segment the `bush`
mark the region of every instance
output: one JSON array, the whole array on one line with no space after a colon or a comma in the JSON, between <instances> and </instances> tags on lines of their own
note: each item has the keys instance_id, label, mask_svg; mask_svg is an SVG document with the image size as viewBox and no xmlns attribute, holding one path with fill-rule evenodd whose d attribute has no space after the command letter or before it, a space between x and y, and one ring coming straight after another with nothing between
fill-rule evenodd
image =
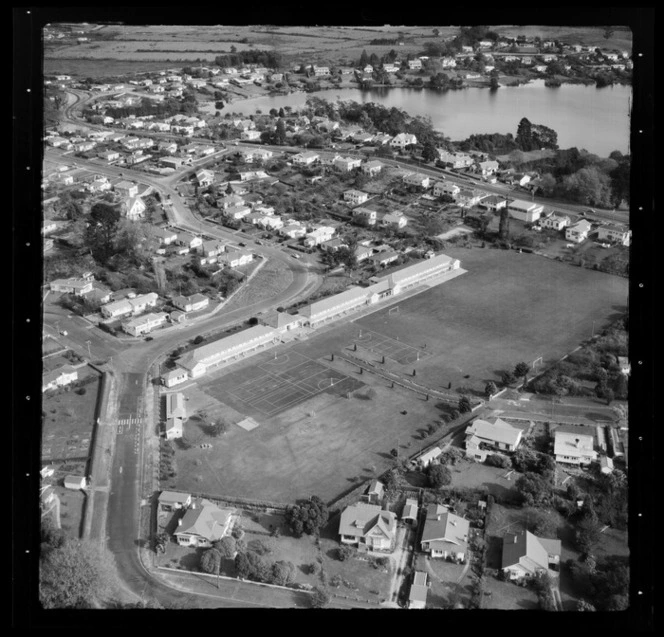
<instances>
[{"instance_id":1,"label":"bush","mask_svg":"<svg viewBox=\"0 0 664 637\"><path fill-rule=\"evenodd\" d=\"M501 468L507 468L511 466L511 462L509 458L500 454L491 454L486 458L485 465Z\"/></svg>"},{"instance_id":2,"label":"bush","mask_svg":"<svg viewBox=\"0 0 664 637\"><path fill-rule=\"evenodd\" d=\"M427 474L429 485L434 488L439 488L451 484L451 472L445 465L436 465L432 464L427 467Z\"/></svg>"},{"instance_id":3,"label":"bush","mask_svg":"<svg viewBox=\"0 0 664 637\"><path fill-rule=\"evenodd\" d=\"M81 387L75 390L75 392L79 395L85 395L87 390L86 389L85 387Z\"/></svg>"}]
</instances>

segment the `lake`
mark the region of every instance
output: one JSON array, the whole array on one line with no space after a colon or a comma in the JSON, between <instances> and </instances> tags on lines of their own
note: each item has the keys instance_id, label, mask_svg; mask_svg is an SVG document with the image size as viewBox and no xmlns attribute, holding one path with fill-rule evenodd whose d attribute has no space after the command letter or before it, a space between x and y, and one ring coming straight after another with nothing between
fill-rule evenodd
<instances>
[{"instance_id":1,"label":"lake","mask_svg":"<svg viewBox=\"0 0 664 637\"><path fill-rule=\"evenodd\" d=\"M558 133L559 148L577 147L604 157L614 150L629 153L629 118L632 90L632 86L618 85L601 88L593 86L565 84L556 88L544 87L544 80L536 80L527 84L513 87L500 87L496 92L485 88L471 88L455 91L440 92L426 89L392 88L378 88L367 91L356 89L330 89L311 94L330 100L352 100L362 103L371 102L402 109L413 116L430 116L435 128L454 141L462 140L476 133L511 133L516 136L518 123L522 117L527 117L531 122L548 126ZM251 115L259 109L266 114L270 109L289 105L295 109L304 106L309 93L299 92L281 96L269 96L234 102L226 106L221 113L232 112Z\"/></svg>"}]
</instances>

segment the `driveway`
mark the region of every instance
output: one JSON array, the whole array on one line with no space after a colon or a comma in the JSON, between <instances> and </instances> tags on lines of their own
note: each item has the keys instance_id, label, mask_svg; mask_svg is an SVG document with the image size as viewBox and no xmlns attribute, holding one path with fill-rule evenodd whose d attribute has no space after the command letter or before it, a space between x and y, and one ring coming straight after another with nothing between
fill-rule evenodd
<instances>
[{"instance_id":1,"label":"driveway","mask_svg":"<svg viewBox=\"0 0 664 637\"><path fill-rule=\"evenodd\" d=\"M404 577L403 571L412 552L412 546L413 534L412 529L408 526L397 526L396 547L390 558L392 563L393 573L387 598L389 603L396 603L398 596Z\"/></svg>"}]
</instances>

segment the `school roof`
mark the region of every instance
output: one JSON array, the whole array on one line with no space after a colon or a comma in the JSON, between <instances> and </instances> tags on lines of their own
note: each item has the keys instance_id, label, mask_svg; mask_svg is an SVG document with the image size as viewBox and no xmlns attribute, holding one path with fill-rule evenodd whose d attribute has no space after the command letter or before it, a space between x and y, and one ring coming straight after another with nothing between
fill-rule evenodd
<instances>
[{"instance_id":1,"label":"school roof","mask_svg":"<svg viewBox=\"0 0 664 637\"><path fill-rule=\"evenodd\" d=\"M561 540L540 538L527 531L522 531L517 533L507 533L503 539L502 569L519 564L529 571L534 571L538 569L548 569L548 555L560 555L561 549Z\"/></svg>"},{"instance_id":2,"label":"school roof","mask_svg":"<svg viewBox=\"0 0 664 637\"><path fill-rule=\"evenodd\" d=\"M255 326L202 346L187 353L177 362L184 367L192 367L199 363L205 363L205 361L213 359L220 354L224 352L255 340L261 339L274 336L275 332L274 328L261 325Z\"/></svg>"},{"instance_id":3,"label":"school roof","mask_svg":"<svg viewBox=\"0 0 664 637\"><path fill-rule=\"evenodd\" d=\"M522 435L522 430L512 426L499 418L496 418L491 421L480 419L476 419L466 430L466 435L474 435L482 439L512 445L516 445L519 441Z\"/></svg>"},{"instance_id":4,"label":"school roof","mask_svg":"<svg viewBox=\"0 0 664 637\"><path fill-rule=\"evenodd\" d=\"M279 328L301 321L301 317L283 312L276 312L274 313L262 318L262 320L268 327Z\"/></svg>"}]
</instances>

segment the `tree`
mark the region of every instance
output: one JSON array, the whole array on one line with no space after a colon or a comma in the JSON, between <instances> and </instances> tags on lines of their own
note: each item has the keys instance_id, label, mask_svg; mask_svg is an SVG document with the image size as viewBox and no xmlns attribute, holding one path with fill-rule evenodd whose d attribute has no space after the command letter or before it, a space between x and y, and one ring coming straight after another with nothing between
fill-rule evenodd
<instances>
[{"instance_id":1,"label":"tree","mask_svg":"<svg viewBox=\"0 0 664 637\"><path fill-rule=\"evenodd\" d=\"M527 529L536 536L546 538L557 538L558 525L549 513L538 509L529 509L526 511L527 517Z\"/></svg>"},{"instance_id":2,"label":"tree","mask_svg":"<svg viewBox=\"0 0 664 637\"><path fill-rule=\"evenodd\" d=\"M438 157L438 153L435 144L429 141L424 144L422 152L422 157L423 161L428 162L434 162Z\"/></svg>"},{"instance_id":3,"label":"tree","mask_svg":"<svg viewBox=\"0 0 664 637\"><path fill-rule=\"evenodd\" d=\"M314 608L321 608L326 607L330 600L330 595L326 589L319 587L314 587L313 593L311 596L311 606Z\"/></svg>"},{"instance_id":4,"label":"tree","mask_svg":"<svg viewBox=\"0 0 664 637\"><path fill-rule=\"evenodd\" d=\"M317 534L326 523L329 515L326 505L319 497L314 495L308 500L300 501L298 504L290 506L286 509L285 520L295 535L299 537L304 533L311 535Z\"/></svg>"},{"instance_id":5,"label":"tree","mask_svg":"<svg viewBox=\"0 0 664 637\"><path fill-rule=\"evenodd\" d=\"M235 555L237 548L237 541L231 536L225 536L220 540L216 541L213 546L219 553L221 558L231 558Z\"/></svg>"},{"instance_id":6,"label":"tree","mask_svg":"<svg viewBox=\"0 0 664 637\"><path fill-rule=\"evenodd\" d=\"M514 375L518 378L524 378L528 373L530 369L527 363L523 362L519 362L515 367L514 371Z\"/></svg>"},{"instance_id":7,"label":"tree","mask_svg":"<svg viewBox=\"0 0 664 637\"><path fill-rule=\"evenodd\" d=\"M517 481L515 487L521 498L523 504L530 506L540 506L544 507L549 506L553 495L553 490L551 484L539 475L533 472L522 475Z\"/></svg>"},{"instance_id":8,"label":"tree","mask_svg":"<svg viewBox=\"0 0 664 637\"><path fill-rule=\"evenodd\" d=\"M111 553L104 548L89 541L68 540L61 546L48 551L40 560L40 577L39 588L41 604L47 609L80 608L90 608L97 607L117 590L119 585L115 571L115 566Z\"/></svg>"},{"instance_id":9,"label":"tree","mask_svg":"<svg viewBox=\"0 0 664 637\"><path fill-rule=\"evenodd\" d=\"M501 210L499 224L499 238L503 240L509 240L509 227L510 221L509 213L505 205Z\"/></svg>"},{"instance_id":10,"label":"tree","mask_svg":"<svg viewBox=\"0 0 664 637\"><path fill-rule=\"evenodd\" d=\"M511 462L509 458L500 454L491 454L487 456L485 463L486 465L496 467L503 468L507 468L511 466Z\"/></svg>"},{"instance_id":11,"label":"tree","mask_svg":"<svg viewBox=\"0 0 664 637\"><path fill-rule=\"evenodd\" d=\"M204 572L211 574L216 574L219 572L221 564L221 553L215 548L211 548L204 551L201 555L199 565Z\"/></svg>"},{"instance_id":12,"label":"tree","mask_svg":"<svg viewBox=\"0 0 664 637\"><path fill-rule=\"evenodd\" d=\"M600 540L600 533L601 525L594 510L584 505L582 512L582 516L578 523L575 532L575 540L577 548L584 553L590 553Z\"/></svg>"},{"instance_id":13,"label":"tree","mask_svg":"<svg viewBox=\"0 0 664 637\"><path fill-rule=\"evenodd\" d=\"M485 396L490 399L491 397L497 393L498 389L495 382L491 381L486 384L485 389Z\"/></svg>"},{"instance_id":14,"label":"tree","mask_svg":"<svg viewBox=\"0 0 664 637\"><path fill-rule=\"evenodd\" d=\"M351 558L355 553L355 549L351 546L347 544L343 544L337 548L336 555L338 560L343 562Z\"/></svg>"},{"instance_id":15,"label":"tree","mask_svg":"<svg viewBox=\"0 0 664 637\"><path fill-rule=\"evenodd\" d=\"M105 263L114 252L114 242L116 229L121 217L118 208L102 202L98 202L91 209L88 225L85 234L85 243L90 249L92 256L100 262Z\"/></svg>"},{"instance_id":16,"label":"tree","mask_svg":"<svg viewBox=\"0 0 664 637\"><path fill-rule=\"evenodd\" d=\"M606 403L609 407L613 401L615 397L614 391L610 388L607 388L604 392L604 398L606 401Z\"/></svg>"},{"instance_id":17,"label":"tree","mask_svg":"<svg viewBox=\"0 0 664 637\"><path fill-rule=\"evenodd\" d=\"M294 580L296 567L292 562L283 560L273 562L271 577L273 583L283 586L290 583Z\"/></svg>"},{"instance_id":18,"label":"tree","mask_svg":"<svg viewBox=\"0 0 664 637\"><path fill-rule=\"evenodd\" d=\"M570 200L584 205L609 206L612 194L612 185L610 177L595 166L590 166L582 168L573 174L564 177L563 181L560 187L562 195Z\"/></svg>"},{"instance_id":19,"label":"tree","mask_svg":"<svg viewBox=\"0 0 664 637\"><path fill-rule=\"evenodd\" d=\"M446 466L438 464L430 464L427 468L427 476L430 487L439 488L450 484L452 478L450 470Z\"/></svg>"},{"instance_id":20,"label":"tree","mask_svg":"<svg viewBox=\"0 0 664 637\"><path fill-rule=\"evenodd\" d=\"M227 432L230 428L230 424L222 418L218 418L214 423L211 428L213 436L217 437Z\"/></svg>"}]
</instances>

